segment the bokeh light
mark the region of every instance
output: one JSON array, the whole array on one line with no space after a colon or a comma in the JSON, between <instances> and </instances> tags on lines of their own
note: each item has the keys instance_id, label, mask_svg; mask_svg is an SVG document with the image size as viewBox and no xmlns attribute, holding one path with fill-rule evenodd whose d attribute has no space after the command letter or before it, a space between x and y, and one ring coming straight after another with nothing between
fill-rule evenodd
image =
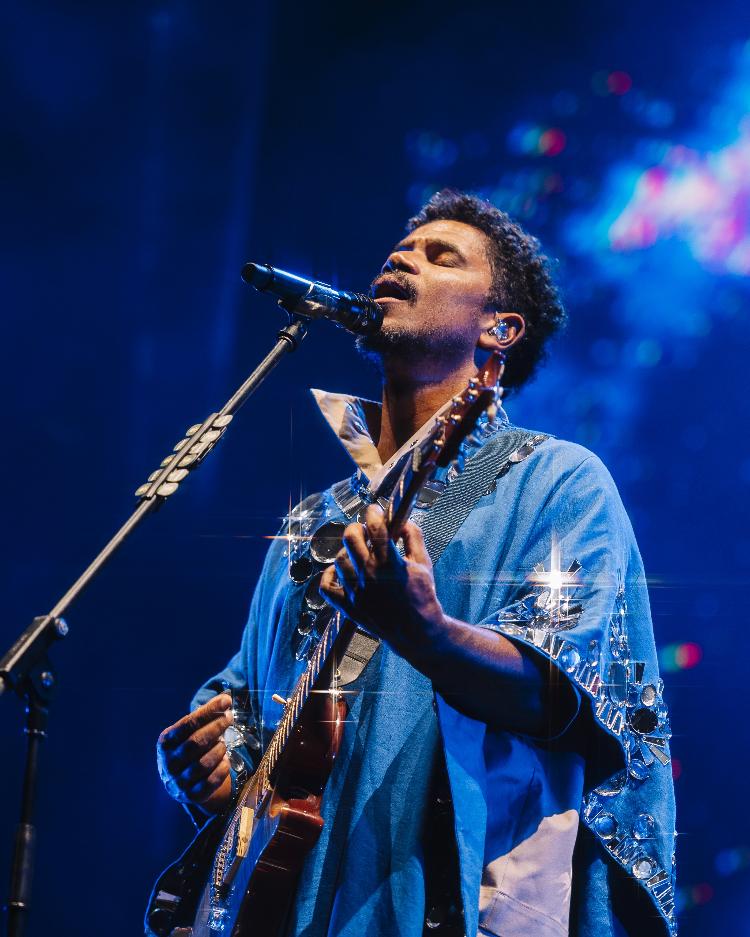
<instances>
[{"instance_id":1,"label":"bokeh light","mask_svg":"<svg viewBox=\"0 0 750 937\"><path fill-rule=\"evenodd\" d=\"M659 660L661 669L666 673L673 673L680 670L688 670L697 667L703 659L703 650L699 644L692 642L667 645L659 649Z\"/></svg>"},{"instance_id":2,"label":"bokeh light","mask_svg":"<svg viewBox=\"0 0 750 937\"><path fill-rule=\"evenodd\" d=\"M607 76L606 83L607 88L613 95L621 96L627 93L632 87L633 82L631 76L627 73L623 71L613 71Z\"/></svg>"}]
</instances>

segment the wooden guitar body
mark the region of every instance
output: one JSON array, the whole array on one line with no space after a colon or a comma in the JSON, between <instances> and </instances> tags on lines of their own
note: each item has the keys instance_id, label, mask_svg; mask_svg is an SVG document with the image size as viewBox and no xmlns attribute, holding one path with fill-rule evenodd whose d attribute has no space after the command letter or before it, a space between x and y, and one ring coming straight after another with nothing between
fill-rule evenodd
<instances>
[{"instance_id":1,"label":"wooden guitar body","mask_svg":"<svg viewBox=\"0 0 750 937\"><path fill-rule=\"evenodd\" d=\"M146 919L146 934L164 937L275 937L284 921L301 864L318 839L323 823L320 813L323 792L339 749L347 708L340 695L334 691L311 694L289 738L270 789L263 795L259 789L260 777L254 775L229 813L209 820L179 860L163 872L155 886Z\"/></svg>"}]
</instances>

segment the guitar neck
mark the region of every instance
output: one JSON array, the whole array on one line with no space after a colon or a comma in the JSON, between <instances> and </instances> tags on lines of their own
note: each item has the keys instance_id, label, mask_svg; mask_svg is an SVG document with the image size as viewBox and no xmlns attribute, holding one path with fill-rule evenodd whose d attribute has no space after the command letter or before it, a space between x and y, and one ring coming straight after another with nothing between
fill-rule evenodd
<instances>
[{"instance_id":1,"label":"guitar neck","mask_svg":"<svg viewBox=\"0 0 750 937\"><path fill-rule=\"evenodd\" d=\"M346 647L356 628L355 624L338 613L333 616L323 632L313 655L286 703L283 716L251 780L247 782L246 788L254 787L258 801L263 798L272 786L271 780L288 741L304 706L317 685L328 663L334 656L335 650Z\"/></svg>"}]
</instances>

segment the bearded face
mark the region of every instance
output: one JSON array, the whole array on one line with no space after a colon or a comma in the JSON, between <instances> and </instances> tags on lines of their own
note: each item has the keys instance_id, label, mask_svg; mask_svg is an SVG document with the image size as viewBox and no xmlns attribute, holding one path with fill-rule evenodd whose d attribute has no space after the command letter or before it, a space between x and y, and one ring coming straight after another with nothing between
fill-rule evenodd
<instances>
[{"instance_id":1,"label":"bearded face","mask_svg":"<svg viewBox=\"0 0 750 937\"><path fill-rule=\"evenodd\" d=\"M418 227L396 245L371 287L372 294L384 311L383 326L377 334L357 338L357 349L386 368L397 363L417 365L421 363L435 367L453 367L473 359L478 337L491 319L487 304L492 278L486 235L470 225L450 220L438 220Z\"/></svg>"}]
</instances>

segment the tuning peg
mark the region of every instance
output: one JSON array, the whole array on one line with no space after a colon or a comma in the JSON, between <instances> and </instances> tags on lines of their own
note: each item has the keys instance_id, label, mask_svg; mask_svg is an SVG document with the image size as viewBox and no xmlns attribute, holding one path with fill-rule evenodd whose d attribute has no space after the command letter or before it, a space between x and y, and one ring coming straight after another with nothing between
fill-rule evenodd
<instances>
[{"instance_id":1,"label":"tuning peg","mask_svg":"<svg viewBox=\"0 0 750 937\"><path fill-rule=\"evenodd\" d=\"M286 707L288 700L276 693L272 694L272 700L277 703Z\"/></svg>"},{"instance_id":2,"label":"tuning peg","mask_svg":"<svg viewBox=\"0 0 750 937\"><path fill-rule=\"evenodd\" d=\"M452 460L451 464L455 469L459 473L463 471L465 466L465 456L463 452L459 451L456 457Z\"/></svg>"}]
</instances>

